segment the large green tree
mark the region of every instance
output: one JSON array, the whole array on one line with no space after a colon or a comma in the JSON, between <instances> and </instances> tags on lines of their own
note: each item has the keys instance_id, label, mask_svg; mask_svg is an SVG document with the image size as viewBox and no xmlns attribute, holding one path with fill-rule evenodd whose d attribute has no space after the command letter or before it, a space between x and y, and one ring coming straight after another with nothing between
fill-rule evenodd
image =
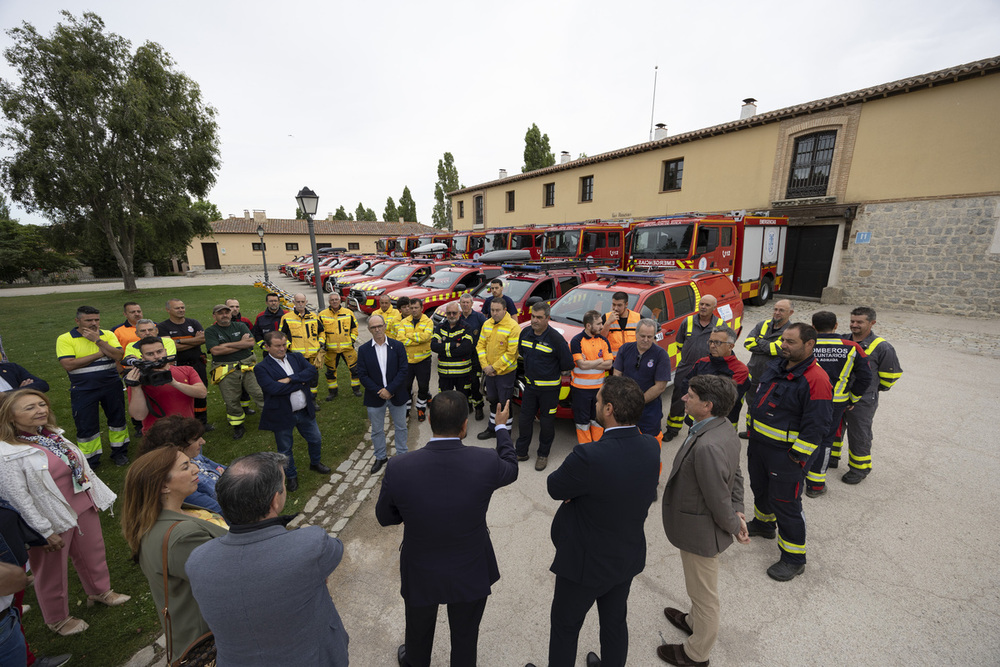
<instances>
[{"instance_id":1,"label":"large green tree","mask_svg":"<svg viewBox=\"0 0 1000 667\"><path fill-rule=\"evenodd\" d=\"M398 210L398 216L402 218L406 222L417 222L417 217L416 206L409 189L408 186L404 186L404 189L399 201Z\"/></svg>"},{"instance_id":2,"label":"large green tree","mask_svg":"<svg viewBox=\"0 0 1000 667\"><path fill-rule=\"evenodd\" d=\"M373 209L364 207L363 203L359 202L358 206L355 213L355 219L358 221L378 221L377 214L376 214Z\"/></svg>"},{"instance_id":3,"label":"large green tree","mask_svg":"<svg viewBox=\"0 0 1000 667\"><path fill-rule=\"evenodd\" d=\"M450 200L445 194L461 188L458 175L453 156L450 152L445 152L443 158L439 160L437 168L438 179L436 183L434 192L435 200L432 217L434 228L453 230L452 214Z\"/></svg>"},{"instance_id":4,"label":"large green tree","mask_svg":"<svg viewBox=\"0 0 1000 667\"><path fill-rule=\"evenodd\" d=\"M221 213L216 205L209 201L199 199L191 204L191 208L204 215L208 222L217 221L222 219Z\"/></svg>"},{"instance_id":5,"label":"large green tree","mask_svg":"<svg viewBox=\"0 0 1000 667\"><path fill-rule=\"evenodd\" d=\"M522 173L554 165L555 163L555 157L551 150L549 140L547 134L543 134L534 122L525 135L524 164L522 168Z\"/></svg>"},{"instance_id":6,"label":"large green tree","mask_svg":"<svg viewBox=\"0 0 1000 667\"><path fill-rule=\"evenodd\" d=\"M333 220L346 221L354 219L352 214L348 214L345 209L345 208L342 204L335 212L333 216Z\"/></svg>"},{"instance_id":7,"label":"large green tree","mask_svg":"<svg viewBox=\"0 0 1000 667\"><path fill-rule=\"evenodd\" d=\"M0 80L0 107L9 122L0 137L7 154L0 159L0 179L15 201L61 225L103 237L120 270L126 291L136 289L134 264L138 239L168 239L186 246L197 226L191 216L191 197L203 198L215 181L220 162L215 109L203 102L198 85L176 69L173 60L157 43L147 42L133 52L129 40L107 31L100 17L88 12L77 18L64 10L63 19L47 38L26 22L7 32L13 43L3 54L21 81Z\"/></svg>"},{"instance_id":8,"label":"large green tree","mask_svg":"<svg viewBox=\"0 0 1000 667\"><path fill-rule=\"evenodd\" d=\"M397 222L399 217L399 212L393 199L390 195L387 199L382 220L389 222Z\"/></svg>"}]
</instances>

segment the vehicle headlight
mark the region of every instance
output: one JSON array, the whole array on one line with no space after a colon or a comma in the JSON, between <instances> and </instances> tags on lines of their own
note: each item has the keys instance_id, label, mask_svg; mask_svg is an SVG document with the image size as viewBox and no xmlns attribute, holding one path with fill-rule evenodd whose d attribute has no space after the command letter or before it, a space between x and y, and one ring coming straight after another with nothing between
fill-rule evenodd
<instances>
[{"instance_id":1,"label":"vehicle headlight","mask_svg":"<svg viewBox=\"0 0 1000 667\"><path fill-rule=\"evenodd\" d=\"M376 290L366 290L363 294L368 297L379 296L386 290L382 289L378 289Z\"/></svg>"}]
</instances>

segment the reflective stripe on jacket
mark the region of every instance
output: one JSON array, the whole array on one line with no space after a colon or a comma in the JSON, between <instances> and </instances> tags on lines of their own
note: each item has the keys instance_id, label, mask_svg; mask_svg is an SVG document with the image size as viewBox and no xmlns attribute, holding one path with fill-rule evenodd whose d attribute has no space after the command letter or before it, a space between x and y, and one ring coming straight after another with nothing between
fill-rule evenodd
<instances>
[{"instance_id":1,"label":"reflective stripe on jacket","mask_svg":"<svg viewBox=\"0 0 1000 667\"><path fill-rule=\"evenodd\" d=\"M337 353L352 349L359 335L357 322L352 312L345 308L341 308L335 313L328 307L319 313L319 318L321 322L327 350Z\"/></svg>"},{"instance_id":2,"label":"reflective stripe on jacket","mask_svg":"<svg viewBox=\"0 0 1000 667\"><path fill-rule=\"evenodd\" d=\"M407 317L399 321L396 326L397 340L402 341L406 349L408 363L413 364L429 358L431 353L430 345L433 334L433 321L422 313L415 324L412 317Z\"/></svg>"},{"instance_id":3,"label":"reflective stripe on jacket","mask_svg":"<svg viewBox=\"0 0 1000 667\"><path fill-rule=\"evenodd\" d=\"M278 329L284 333L290 342L289 349L300 353L308 359L315 358L320 348L320 335L323 331L322 324L316 314L308 312L301 316L291 311L282 316Z\"/></svg>"}]
</instances>

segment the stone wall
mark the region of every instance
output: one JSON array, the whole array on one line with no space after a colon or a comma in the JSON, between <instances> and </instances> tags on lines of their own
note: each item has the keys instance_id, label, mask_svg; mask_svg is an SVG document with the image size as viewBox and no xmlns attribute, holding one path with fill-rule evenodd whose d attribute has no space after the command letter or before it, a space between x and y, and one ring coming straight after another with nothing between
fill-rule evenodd
<instances>
[{"instance_id":1,"label":"stone wall","mask_svg":"<svg viewBox=\"0 0 1000 667\"><path fill-rule=\"evenodd\" d=\"M909 201L859 205L848 246L843 255L839 285L846 303L927 312L952 313L995 318L1000 312L1000 197L972 197L919 201ZM857 244L855 234L871 232L870 244Z\"/></svg>"},{"instance_id":2,"label":"stone wall","mask_svg":"<svg viewBox=\"0 0 1000 667\"><path fill-rule=\"evenodd\" d=\"M236 265L222 266L221 269L214 270L215 273L258 273L263 276L263 263L247 265ZM206 273L205 265L191 265L188 269L189 272L200 273ZM278 265L268 264L268 270L270 274L280 274L278 270Z\"/></svg>"}]
</instances>

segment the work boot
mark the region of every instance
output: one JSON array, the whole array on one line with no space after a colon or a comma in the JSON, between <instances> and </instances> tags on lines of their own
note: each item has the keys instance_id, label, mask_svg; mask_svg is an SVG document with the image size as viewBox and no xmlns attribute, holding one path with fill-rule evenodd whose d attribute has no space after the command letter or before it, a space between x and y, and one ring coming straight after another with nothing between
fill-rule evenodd
<instances>
[{"instance_id":1,"label":"work boot","mask_svg":"<svg viewBox=\"0 0 1000 667\"><path fill-rule=\"evenodd\" d=\"M353 387L352 388L352 392L355 397L359 397L362 396L362 391L360 387L361 386L355 386Z\"/></svg>"},{"instance_id":2,"label":"work boot","mask_svg":"<svg viewBox=\"0 0 1000 667\"><path fill-rule=\"evenodd\" d=\"M823 495L827 492L825 485L820 487L811 487L807 486L805 492L808 497L813 498L819 497Z\"/></svg>"},{"instance_id":3,"label":"work boot","mask_svg":"<svg viewBox=\"0 0 1000 667\"><path fill-rule=\"evenodd\" d=\"M480 421L484 419L484 409L482 405L476 405L475 408L475 420Z\"/></svg>"},{"instance_id":4,"label":"work boot","mask_svg":"<svg viewBox=\"0 0 1000 667\"><path fill-rule=\"evenodd\" d=\"M669 442L676 438L679 432L679 431L668 430L663 436L663 442Z\"/></svg>"},{"instance_id":5,"label":"work boot","mask_svg":"<svg viewBox=\"0 0 1000 667\"><path fill-rule=\"evenodd\" d=\"M536 471L541 471L545 469L547 465L547 456L539 456L536 458L535 467L534 465Z\"/></svg>"},{"instance_id":6,"label":"work boot","mask_svg":"<svg viewBox=\"0 0 1000 667\"><path fill-rule=\"evenodd\" d=\"M334 388L329 390L328 395L325 400L328 402L332 401L338 397L338 389Z\"/></svg>"},{"instance_id":7,"label":"work boot","mask_svg":"<svg viewBox=\"0 0 1000 667\"><path fill-rule=\"evenodd\" d=\"M860 472L855 469L851 469L841 478L843 482L848 484L855 485L859 483L865 479L866 475Z\"/></svg>"},{"instance_id":8,"label":"work boot","mask_svg":"<svg viewBox=\"0 0 1000 667\"><path fill-rule=\"evenodd\" d=\"M235 440L240 440L245 434L245 428L242 424L234 427L233 436L231 437Z\"/></svg>"},{"instance_id":9,"label":"work boot","mask_svg":"<svg viewBox=\"0 0 1000 667\"><path fill-rule=\"evenodd\" d=\"M783 561L778 561L767 569L768 576L777 581L785 582L790 580L804 571L804 564L796 564Z\"/></svg>"},{"instance_id":10,"label":"work boot","mask_svg":"<svg viewBox=\"0 0 1000 667\"><path fill-rule=\"evenodd\" d=\"M483 431L478 434L477 438L480 440L486 440L491 439L496 437L495 426L494 424L490 423Z\"/></svg>"},{"instance_id":11,"label":"work boot","mask_svg":"<svg viewBox=\"0 0 1000 667\"><path fill-rule=\"evenodd\" d=\"M829 460L828 468L831 469L835 469L839 467L839 457L837 458L831 457Z\"/></svg>"},{"instance_id":12,"label":"work boot","mask_svg":"<svg viewBox=\"0 0 1000 667\"><path fill-rule=\"evenodd\" d=\"M426 409L424 408L417 408L417 414L419 423L420 422L424 422L426 419Z\"/></svg>"},{"instance_id":13,"label":"work boot","mask_svg":"<svg viewBox=\"0 0 1000 667\"><path fill-rule=\"evenodd\" d=\"M740 431L738 434L739 439L748 440L748 435L747 431Z\"/></svg>"},{"instance_id":14,"label":"work boot","mask_svg":"<svg viewBox=\"0 0 1000 667\"><path fill-rule=\"evenodd\" d=\"M765 522L753 519L747 523L748 535L752 537L761 537L767 539L774 539L776 535L776 529Z\"/></svg>"}]
</instances>

